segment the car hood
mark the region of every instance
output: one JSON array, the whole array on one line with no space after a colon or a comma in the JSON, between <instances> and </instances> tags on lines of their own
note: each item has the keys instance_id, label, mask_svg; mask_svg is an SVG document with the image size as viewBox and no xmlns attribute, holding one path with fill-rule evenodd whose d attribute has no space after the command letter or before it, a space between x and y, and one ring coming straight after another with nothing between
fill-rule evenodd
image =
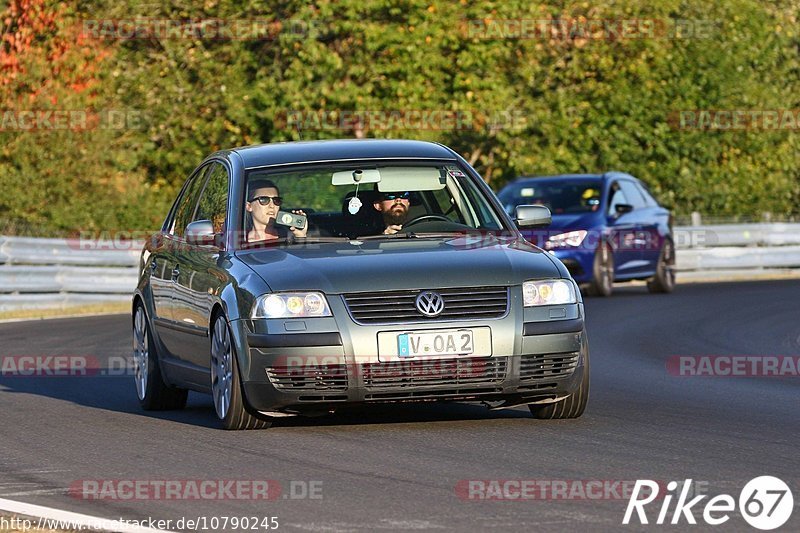
<instances>
[{"instance_id":1,"label":"car hood","mask_svg":"<svg viewBox=\"0 0 800 533\"><path fill-rule=\"evenodd\" d=\"M553 234L553 230L563 230L592 229L598 224L597 217L597 213L593 212L588 213L552 215L552 222L548 228Z\"/></svg>"},{"instance_id":2,"label":"car hood","mask_svg":"<svg viewBox=\"0 0 800 533\"><path fill-rule=\"evenodd\" d=\"M263 278L272 291L305 290L320 290L329 294L382 290L397 290L415 288L439 288L477 286L503 286L519 284L528 279L561 277L559 270L546 253L522 240L499 240L491 236L478 237L401 239L356 241L299 245L239 251L236 256Z\"/></svg>"}]
</instances>

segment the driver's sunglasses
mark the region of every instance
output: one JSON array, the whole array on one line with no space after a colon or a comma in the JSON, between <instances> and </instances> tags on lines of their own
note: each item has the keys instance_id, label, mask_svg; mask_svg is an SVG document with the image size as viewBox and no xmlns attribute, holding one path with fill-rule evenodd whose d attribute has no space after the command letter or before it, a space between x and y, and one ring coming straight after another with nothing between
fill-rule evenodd
<instances>
[{"instance_id":1,"label":"driver's sunglasses","mask_svg":"<svg viewBox=\"0 0 800 533\"><path fill-rule=\"evenodd\" d=\"M406 192L384 193L383 198L384 201L392 201L397 199L401 199L408 200L410 197L410 192Z\"/></svg>"},{"instance_id":2,"label":"driver's sunglasses","mask_svg":"<svg viewBox=\"0 0 800 533\"><path fill-rule=\"evenodd\" d=\"M260 205L264 206L268 205L272 202L277 206L281 206L283 199L281 196L276 196L272 197L268 196L259 196L250 200L251 203L257 201Z\"/></svg>"}]
</instances>

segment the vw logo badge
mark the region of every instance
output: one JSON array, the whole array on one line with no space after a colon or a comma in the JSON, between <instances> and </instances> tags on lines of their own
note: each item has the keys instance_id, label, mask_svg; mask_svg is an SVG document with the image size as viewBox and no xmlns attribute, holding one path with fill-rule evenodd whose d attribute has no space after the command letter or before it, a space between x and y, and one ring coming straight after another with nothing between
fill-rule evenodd
<instances>
[{"instance_id":1,"label":"vw logo badge","mask_svg":"<svg viewBox=\"0 0 800 533\"><path fill-rule=\"evenodd\" d=\"M417 296L415 303L417 308L420 313L428 317L435 317L441 314L445 307L444 300L440 294L432 291L424 291Z\"/></svg>"}]
</instances>

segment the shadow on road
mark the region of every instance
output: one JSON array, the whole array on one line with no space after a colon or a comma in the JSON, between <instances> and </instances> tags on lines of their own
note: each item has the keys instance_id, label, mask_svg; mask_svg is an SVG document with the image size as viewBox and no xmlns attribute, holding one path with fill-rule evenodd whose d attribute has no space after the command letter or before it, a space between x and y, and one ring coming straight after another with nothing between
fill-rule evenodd
<instances>
[{"instance_id":1,"label":"shadow on road","mask_svg":"<svg viewBox=\"0 0 800 533\"><path fill-rule=\"evenodd\" d=\"M139 405L131 376L20 377L16 376L0 376L0 386L4 395L30 394L73 403L90 408L129 414L201 427L217 428L218 424L210 395L190 393L188 407L179 411L143 411ZM351 407L332 414L311 417L301 416L275 418L274 427L353 426L357 425L398 424L501 419L531 418L527 409L504 409L491 411L481 404L419 402L408 404L381 404ZM26 400L6 398L14 403Z\"/></svg>"}]
</instances>

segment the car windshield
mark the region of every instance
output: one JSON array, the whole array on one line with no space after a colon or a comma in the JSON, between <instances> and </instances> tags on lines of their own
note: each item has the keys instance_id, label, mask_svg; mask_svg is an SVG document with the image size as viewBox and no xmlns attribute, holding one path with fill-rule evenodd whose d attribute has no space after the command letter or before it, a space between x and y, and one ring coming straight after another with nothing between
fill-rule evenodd
<instances>
[{"instance_id":1,"label":"car windshield","mask_svg":"<svg viewBox=\"0 0 800 533\"><path fill-rule=\"evenodd\" d=\"M394 164L377 165L373 162L362 164L349 162L325 167L316 166L289 171L252 170L248 171L243 225L246 244L254 242L279 244L284 242L363 238L405 238L437 233L468 232L472 230L504 231L503 223L484 193L462 169L454 164L432 165ZM291 218L290 213L306 219Z\"/></svg>"},{"instance_id":2,"label":"car windshield","mask_svg":"<svg viewBox=\"0 0 800 533\"><path fill-rule=\"evenodd\" d=\"M600 182L596 180L578 181L571 180L555 181L538 181L534 180L509 186L499 194L499 199L508 213L512 214L517 205L543 205L549 208L553 215L590 212L598 210L600 206L601 194Z\"/></svg>"}]
</instances>

